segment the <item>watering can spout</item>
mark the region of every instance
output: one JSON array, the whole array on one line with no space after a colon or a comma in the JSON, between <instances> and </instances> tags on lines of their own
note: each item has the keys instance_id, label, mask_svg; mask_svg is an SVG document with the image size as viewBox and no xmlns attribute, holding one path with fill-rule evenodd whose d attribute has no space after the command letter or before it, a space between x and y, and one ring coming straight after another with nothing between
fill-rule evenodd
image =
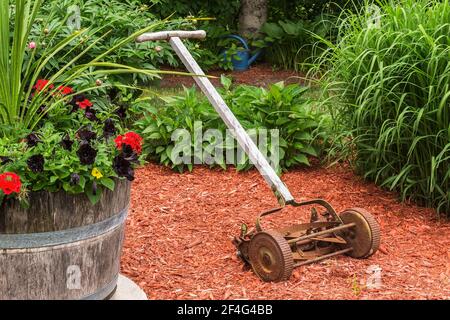
<instances>
[{"instance_id":1,"label":"watering can spout","mask_svg":"<svg viewBox=\"0 0 450 320\"><path fill-rule=\"evenodd\" d=\"M256 61L261 54L262 52L261 48L260 50L257 51L248 61L248 66L249 66Z\"/></svg>"}]
</instances>

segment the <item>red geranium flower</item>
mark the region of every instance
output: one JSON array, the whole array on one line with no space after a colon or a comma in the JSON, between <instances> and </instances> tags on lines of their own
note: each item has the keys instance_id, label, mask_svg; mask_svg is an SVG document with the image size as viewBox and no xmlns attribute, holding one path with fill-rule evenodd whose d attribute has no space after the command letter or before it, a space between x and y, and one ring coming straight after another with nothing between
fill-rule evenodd
<instances>
[{"instance_id":1,"label":"red geranium flower","mask_svg":"<svg viewBox=\"0 0 450 320\"><path fill-rule=\"evenodd\" d=\"M8 195L14 192L19 193L20 192L21 184L20 178L17 174L9 172L5 172L7 173L0 174L0 190L2 190L5 195Z\"/></svg>"},{"instance_id":2,"label":"red geranium flower","mask_svg":"<svg viewBox=\"0 0 450 320\"><path fill-rule=\"evenodd\" d=\"M85 109L89 107L92 107L93 104L87 99L82 100L84 101L76 102L76 104L80 107L78 108Z\"/></svg>"},{"instance_id":3,"label":"red geranium flower","mask_svg":"<svg viewBox=\"0 0 450 320\"><path fill-rule=\"evenodd\" d=\"M65 86L59 86L57 90L63 95L67 95L73 93L73 89L71 87Z\"/></svg>"},{"instance_id":4,"label":"red geranium flower","mask_svg":"<svg viewBox=\"0 0 450 320\"><path fill-rule=\"evenodd\" d=\"M119 150L122 149L123 144L126 144L130 146L133 150L135 152L139 155L142 151L142 144L143 138L138 134L134 132L128 132L123 135L119 135L115 140L116 145Z\"/></svg>"},{"instance_id":5,"label":"red geranium flower","mask_svg":"<svg viewBox=\"0 0 450 320\"><path fill-rule=\"evenodd\" d=\"M35 83L37 84L33 87L35 90L40 92L41 91L46 87L50 80L40 79ZM47 87L53 90L54 86L55 85L51 84Z\"/></svg>"}]
</instances>

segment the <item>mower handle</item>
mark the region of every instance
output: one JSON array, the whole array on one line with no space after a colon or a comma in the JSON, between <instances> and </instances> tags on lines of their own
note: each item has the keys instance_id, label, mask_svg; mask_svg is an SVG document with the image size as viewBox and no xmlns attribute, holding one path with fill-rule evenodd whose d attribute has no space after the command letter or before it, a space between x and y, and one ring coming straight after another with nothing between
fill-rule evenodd
<instances>
[{"instance_id":1,"label":"mower handle","mask_svg":"<svg viewBox=\"0 0 450 320\"><path fill-rule=\"evenodd\" d=\"M155 41L170 40L170 38L176 37L182 39L206 39L206 32L203 30L189 31L175 30L173 31L164 31L148 33L145 33L138 37L137 36L136 42L141 43L149 41Z\"/></svg>"}]
</instances>

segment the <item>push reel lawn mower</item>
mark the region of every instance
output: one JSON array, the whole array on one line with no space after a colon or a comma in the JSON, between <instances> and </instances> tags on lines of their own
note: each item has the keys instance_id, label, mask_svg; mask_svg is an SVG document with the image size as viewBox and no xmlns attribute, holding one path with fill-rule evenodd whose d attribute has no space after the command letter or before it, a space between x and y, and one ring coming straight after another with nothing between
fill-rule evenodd
<instances>
[{"instance_id":1,"label":"push reel lawn mower","mask_svg":"<svg viewBox=\"0 0 450 320\"><path fill-rule=\"evenodd\" d=\"M372 215L364 209L354 208L346 210L338 215L329 203L321 199L302 202L297 202L250 137L241 125L183 43L181 39L204 39L206 35L205 31L167 31L144 34L137 38L138 42L167 40L180 58L190 73L194 74L193 78L231 131L242 148L247 154L252 162L272 189L283 207L270 210L261 214L256 221L256 226L253 231L249 231L246 225L242 226L240 235L234 238L233 242L237 249L238 255L245 263L249 264L257 275L264 281L281 281L288 280L292 272L293 268L344 254L354 258L367 258L376 252L380 244L380 227ZM310 221L306 223L298 224L285 228L266 230L262 227L261 221L263 217L279 212L286 206L298 207L312 206Z\"/></svg>"}]
</instances>

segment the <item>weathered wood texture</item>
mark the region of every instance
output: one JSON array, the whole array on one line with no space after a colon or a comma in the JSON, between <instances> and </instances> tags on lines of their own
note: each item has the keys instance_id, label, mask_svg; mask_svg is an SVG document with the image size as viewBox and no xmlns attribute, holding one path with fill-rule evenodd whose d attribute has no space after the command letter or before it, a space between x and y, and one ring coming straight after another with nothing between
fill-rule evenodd
<instances>
[{"instance_id":1,"label":"weathered wood texture","mask_svg":"<svg viewBox=\"0 0 450 320\"><path fill-rule=\"evenodd\" d=\"M62 191L55 193L41 192L31 193L29 201L31 205L29 209L23 209L17 201L9 201L0 211L0 234L11 234L26 233L47 232L70 229L96 223L102 221L115 215L125 208L128 203L130 195L129 186L129 182L125 180L116 180L116 191L104 190L101 199L94 207L84 194L72 195L66 193Z\"/></svg>"},{"instance_id":2,"label":"weathered wood texture","mask_svg":"<svg viewBox=\"0 0 450 320\"><path fill-rule=\"evenodd\" d=\"M139 43L149 41L157 41L168 40L172 37L177 37L181 39L206 39L206 32L203 30L189 31L185 31L175 30L173 31L163 31L159 32L145 33L138 37L135 41Z\"/></svg>"},{"instance_id":3,"label":"weathered wood texture","mask_svg":"<svg viewBox=\"0 0 450 320\"><path fill-rule=\"evenodd\" d=\"M43 192L31 195L31 208L21 209L13 202L4 207L0 215L3 223L0 233L0 300L9 299L103 299L114 290L119 271L126 212L129 204L130 192L130 183L125 181L118 181L114 192L106 191L98 205L92 206L84 195L70 196L63 192L51 194ZM73 242L38 246L31 242L29 247L24 247L21 238L45 235L71 233L81 234L89 228L98 232L95 234L88 232L86 237ZM19 239L17 248L2 246L2 238Z\"/></svg>"}]
</instances>

